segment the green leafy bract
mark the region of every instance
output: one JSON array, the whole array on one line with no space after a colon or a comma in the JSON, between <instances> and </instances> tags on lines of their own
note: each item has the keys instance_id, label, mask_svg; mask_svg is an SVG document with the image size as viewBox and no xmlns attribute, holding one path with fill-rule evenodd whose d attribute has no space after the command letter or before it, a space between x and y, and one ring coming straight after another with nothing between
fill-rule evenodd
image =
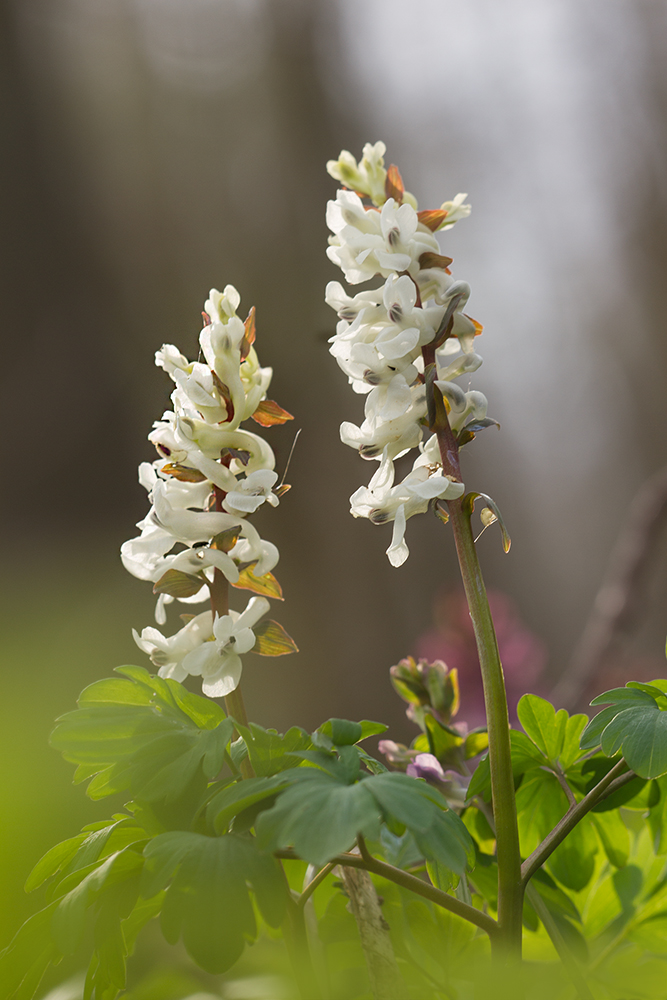
<instances>
[{"instance_id":1,"label":"green leafy bract","mask_svg":"<svg viewBox=\"0 0 667 1000\"><path fill-rule=\"evenodd\" d=\"M581 749L586 750L600 746L603 752L610 757L621 751L630 768L643 778L655 778L667 772L667 699L658 684L665 684L664 680L652 685L630 682L626 687L613 689L602 694L592 701L591 705L603 704L608 706L592 719L581 736Z\"/></svg>"},{"instance_id":2,"label":"green leafy bract","mask_svg":"<svg viewBox=\"0 0 667 1000\"><path fill-rule=\"evenodd\" d=\"M253 940L258 932L246 882L252 884L260 911L270 927L278 927L283 920L287 901L285 882L275 859L258 852L252 839L231 834L219 837L208 837L200 834L175 831L156 836L145 849L146 864L141 887L142 895L149 899L166 888L161 915L162 930L168 942L175 944L181 936L189 955L206 971L217 974L227 971L241 955L247 939Z\"/></svg>"},{"instance_id":3,"label":"green leafy bract","mask_svg":"<svg viewBox=\"0 0 667 1000\"><path fill-rule=\"evenodd\" d=\"M320 767L302 767L289 775L293 782L278 798L273 807L261 813L256 826L259 844L265 849L272 850L293 846L297 854L314 865L322 866L336 855L353 847L359 834L374 840L378 838L383 819L392 827L410 830L424 856L460 874L473 859L471 837L457 814L447 809L441 796L422 781L397 772L388 772L367 777L355 783L359 757L357 749L349 746L349 758L337 761L322 754L324 770ZM308 759L315 763L315 752L309 752ZM356 768L352 766L352 754L357 756Z\"/></svg>"},{"instance_id":4,"label":"green leafy bract","mask_svg":"<svg viewBox=\"0 0 667 1000\"><path fill-rule=\"evenodd\" d=\"M171 802L198 787L202 789L220 770L235 726L216 703L191 693L175 681L153 677L140 667L122 667L117 670L124 676L100 681L85 689L79 699L79 709L61 717L51 737L52 744L70 761L79 765L78 780L92 777L87 790L91 798L97 799L127 790L135 797L151 802L159 800Z\"/></svg>"}]
</instances>

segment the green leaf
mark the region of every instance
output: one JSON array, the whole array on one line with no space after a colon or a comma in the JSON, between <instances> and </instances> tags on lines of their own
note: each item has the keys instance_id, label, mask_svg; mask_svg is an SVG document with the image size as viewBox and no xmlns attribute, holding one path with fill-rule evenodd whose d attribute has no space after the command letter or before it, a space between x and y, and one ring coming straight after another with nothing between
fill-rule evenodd
<instances>
[{"instance_id":1,"label":"green leaf","mask_svg":"<svg viewBox=\"0 0 667 1000\"><path fill-rule=\"evenodd\" d=\"M292 845L299 856L319 867L327 863L332 857L353 847L359 833L371 839L379 837L381 815L379 806L367 789L369 783L380 779L370 778L357 784L344 785L329 774L314 768L303 768L293 774L298 781L281 794L273 807L261 813L256 824L258 842L263 849L272 851Z\"/></svg>"},{"instance_id":2,"label":"green leaf","mask_svg":"<svg viewBox=\"0 0 667 1000\"><path fill-rule=\"evenodd\" d=\"M125 849L110 856L97 866L73 889L61 898L52 918L51 929L56 946L62 954L73 954L81 942L86 925L88 909L104 890L128 879L137 879L144 863L143 858L131 849ZM138 893L138 880L135 887Z\"/></svg>"},{"instance_id":3,"label":"green leaf","mask_svg":"<svg viewBox=\"0 0 667 1000\"><path fill-rule=\"evenodd\" d=\"M601 813L591 813L591 819L599 837L606 855L610 863L617 868L624 867L628 862L630 850L630 838L628 830L617 810L611 810Z\"/></svg>"},{"instance_id":4,"label":"green leaf","mask_svg":"<svg viewBox=\"0 0 667 1000\"><path fill-rule=\"evenodd\" d=\"M206 583L206 580L201 577L190 574L174 569L169 569L165 573L153 586L153 594L159 594L164 593L176 598L184 598L193 596L199 592Z\"/></svg>"},{"instance_id":5,"label":"green leaf","mask_svg":"<svg viewBox=\"0 0 667 1000\"><path fill-rule=\"evenodd\" d=\"M337 746L352 745L358 742L363 738L361 724L342 719L332 718L320 726L316 732L328 738L330 745Z\"/></svg>"},{"instance_id":6,"label":"green leaf","mask_svg":"<svg viewBox=\"0 0 667 1000\"><path fill-rule=\"evenodd\" d=\"M531 879L531 883L539 893L552 915L560 915L581 925L581 916L570 896L560 889L551 877L544 869L538 869Z\"/></svg>"},{"instance_id":7,"label":"green leaf","mask_svg":"<svg viewBox=\"0 0 667 1000\"><path fill-rule=\"evenodd\" d=\"M563 744L559 756L561 768L565 771L573 765L584 753L580 746L580 738L583 731L588 722L588 716L583 713L570 716L567 720Z\"/></svg>"},{"instance_id":8,"label":"green leaf","mask_svg":"<svg viewBox=\"0 0 667 1000\"><path fill-rule=\"evenodd\" d=\"M135 667L118 668L128 680L111 679L92 685L83 692L79 709L60 718L50 741L67 759L83 768L83 777L94 775L87 789L90 797L101 798L114 793L128 791L135 797L149 801L173 802L200 789L220 771L235 724L211 701L192 694L173 680L165 681Z\"/></svg>"},{"instance_id":9,"label":"green leaf","mask_svg":"<svg viewBox=\"0 0 667 1000\"><path fill-rule=\"evenodd\" d=\"M630 708L620 712L609 722L602 734L601 745L602 751L611 757L621 749L630 768L642 777L651 778L657 777L667 772L667 712L661 712L654 702L652 707Z\"/></svg>"},{"instance_id":10,"label":"green leaf","mask_svg":"<svg viewBox=\"0 0 667 1000\"><path fill-rule=\"evenodd\" d=\"M25 892L31 892L43 884L46 880L54 875L70 861L77 852L82 842L86 837L85 832L52 847L33 868L25 884Z\"/></svg>"},{"instance_id":11,"label":"green leaf","mask_svg":"<svg viewBox=\"0 0 667 1000\"><path fill-rule=\"evenodd\" d=\"M220 974L228 970L240 956L247 940L255 940L257 929L246 883L251 882L262 915L269 925L277 928L283 920L287 901L285 885L275 858L258 853L253 840L231 834L220 837L206 837L196 833L172 832L157 836L145 849L147 861L141 893L148 899L167 887L161 915L163 934L174 945L181 936L190 957L208 973Z\"/></svg>"},{"instance_id":12,"label":"green leaf","mask_svg":"<svg viewBox=\"0 0 667 1000\"><path fill-rule=\"evenodd\" d=\"M427 873L432 884L437 888L448 893L451 889L455 889L460 880L459 876L439 862L428 861L426 864Z\"/></svg>"},{"instance_id":13,"label":"green leaf","mask_svg":"<svg viewBox=\"0 0 667 1000\"><path fill-rule=\"evenodd\" d=\"M517 708L517 715L525 732L538 748L551 763L556 764L563 747L568 719L568 713L563 709L556 711L553 705L544 699L535 695L527 694L520 699Z\"/></svg>"},{"instance_id":14,"label":"green leaf","mask_svg":"<svg viewBox=\"0 0 667 1000\"><path fill-rule=\"evenodd\" d=\"M488 748L488 729L480 727L470 731L467 735L464 742L464 755L467 760L476 756Z\"/></svg>"},{"instance_id":15,"label":"green leaf","mask_svg":"<svg viewBox=\"0 0 667 1000\"><path fill-rule=\"evenodd\" d=\"M260 845L269 850L292 846L299 855L313 864L320 865L353 846L359 833L370 839L377 839L381 819L409 829L426 858L439 862L460 874L473 859L473 845L469 834L459 817L445 806L443 798L425 783L398 772L389 772L369 777L353 785L343 783L347 776L332 774L311 768L303 768L292 773L294 784L279 795L276 805L259 816L256 827Z\"/></svg>"},{"instance_id":16,"label":"green leaf","mask_svg":"<svg viewBox=\"0 0 667 1000\"><path fill-rule=\"evenodd\" d=\"M265 800L271 801L278 792L287 787L291 780L289 774L282 777L258 777L245 779L221 790L211 799L207 808L207 821L211 824L217 834L225 832L231 820L236 816L252 806Z\"/></svg>"},{"instance_id":17,"label":"green leaf","mask_svg":"<svg viewBox=\"0 0 667 1000\"><path fill-rule=\"evenodd\" d=\"M51 921L57 904L52 903L27 920L20 928L8 946L0 954L0 997L4 1000L31 1000L48 966L61 958L50 934Z\"/></svg>"},{"instance_id":18,"label":"green leaf","mask_svg":"<svg viewBox=\"0 0 667 1000\"><path fill-rule=\"evenodd\" d=\"M516 797L522 856L528 856L554 827L566 812L569 804L555 774L544 770L534 770L524 776ZM593 874L598 846L598 840L589 821L584 818L555 851L546 864L550 872L562 884L576 891L585 888Z\"/></svg>"},{"instance_id":19,"label":"green leaf","mask_svg":"<svg viewBox=\"0 0 667 1000\"><path fill-rule=\"evenodd\" d=\"M293 727L284 735L278 733L274 730L267 730L255 723L250 723L248 727L241 726L237 721L236 728L242 737L254 770L257 776L270 776L299 765L295 753L312 748L311 736L300 727ZM234 753L240 762L240 745Z\"/></svg>"},{"instance_id":20,"label":"green leaf","mask_svg":"<svg viewBox=\"0 0 667 1000\"><path fill-rule=\"evenodd\" d=\"M457 752L464 743L464 737L457 731L443 724L430 713L424 712L424 724L429 746L429 752L434 755L443 766L450 762L454 762L458 756Z\"/></svg>"},{"instance_id":21,"label":"green leaf","mask_svg":"<svg viewBox=\"0 0 667 1000\"><path fill-rule=\"evenodd\" d=\"M252 628L256 638L255 644L252 648L253 652L266 656L277 656L284 655L294 652L299 652L295 642L278 622L269 619L261 622Z\"/></svg>"},{"instance_id":22,"label":"green leaf","mask_svg":"<svg viewBox=\"0 0 667 1000\"><path fill-rule=\"evenodd\" d=\"M510 735L512 767L515 780L527 771L547 765L547 760L524 732L512 729ZM467 795L468 800L479 794L489 802L491 793L491 782L488 756L484 756L479 763L470 782Z\"/></svg>"},{"instance_id":23,"label":"green leaf","mask_svg":"<svg viewBox=\"0 0 667 1000\"><path fill-rule=\"evenodd\" d=\"M591 704L612 703L593 718L582 734L580 747L587 749L600 745L605 754L613 757L620 749L629 766L641 777L653 778L667 772L667 711L662 711L663 693L657 685L641 685L631 682L632 686L613 689L595 698Z\"/></svg>"}]
</instances>

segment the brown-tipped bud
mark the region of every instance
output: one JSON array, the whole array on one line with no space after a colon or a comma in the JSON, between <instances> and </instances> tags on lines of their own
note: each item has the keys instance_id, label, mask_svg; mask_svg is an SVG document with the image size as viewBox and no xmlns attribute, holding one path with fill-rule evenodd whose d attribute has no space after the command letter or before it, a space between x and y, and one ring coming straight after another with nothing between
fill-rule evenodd
<instances>
[{"instance_id":1,"label":"brown-tipped bud","mask_svg":"<svg viewBox=\"0 0 667 1000\"><path fill-rule=\"evenodd\" d=\"M449 669L443 661L436 661L429 664L424 658L417 661L412 657L407 657L389 669L392 683L399 696L411 706L428 706L433 709L439 720L446 724L457 713L459 706L459 690L457 670Z\"/></svg>"}]
</instances>

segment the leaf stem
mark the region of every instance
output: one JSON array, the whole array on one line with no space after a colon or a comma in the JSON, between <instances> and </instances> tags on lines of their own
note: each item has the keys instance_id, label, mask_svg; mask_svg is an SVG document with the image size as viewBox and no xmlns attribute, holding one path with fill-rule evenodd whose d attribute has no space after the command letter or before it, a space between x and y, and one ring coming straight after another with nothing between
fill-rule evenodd
<instances>
[{"instance_id":1,"label":"leaf stem","mask_svg":"<svg viewBox=\"0 0 667 1000\"><path fill-rule=\"evenodd\" d=\"M296 902L297 907L303 908L310 897L315 890L333 870L336 866L336 862L331 862L324 866L305 887Z\"/></svg>"},{"instance_id":2,"label":"leaf stem","mask_svg":"<svg viewBox=\"0 0 667 1000\"><path fill-rule=\"evenodd\" d=\"M495 920L486 914L408 873L368 855L368 860L358 855L344 853L331 858L331 864L362 868L406 888L470 922L488 934L493 941L498 938L498 926ZM274 851L277 858L292 859L299 859L298 855L290 849Z\"/></svg>"},{"instance_id":3,"label":"leaf stem","mask_svg":"<svg viewBox=\"0 0 667 1000\"><path fill-rule=\"evenodd\" d=\"M498 893L498 925L502 950L519 958L521 953L523 894L524 888L521 878L521 863L509 731L509 719L504 679L493 622L471 527L472 505L464 499L447 501L465 591L475 636L482 677L489 738L489 760L496 833L499 880ZM459 448L449 423L442 395L434 384L436 375L435 346L431 344L423 348L426 377L427 403L431 427L437 437L444 474L461 483Z\"/></svg>"},{"instance_id":4,"label":"leaf stem","mask_svg":"<svg viewBox=\"0 0 667 1000\"><path fill-rule=\"evenodd\" d=\"M575 805L571 807L537 848L523 864L521 870L523 885L525 886L533 875L545 862L586 814L602 799L635 777L635 773L627 770L627 764L622 757L590 792Z\"/></svg>"}]
</instances>

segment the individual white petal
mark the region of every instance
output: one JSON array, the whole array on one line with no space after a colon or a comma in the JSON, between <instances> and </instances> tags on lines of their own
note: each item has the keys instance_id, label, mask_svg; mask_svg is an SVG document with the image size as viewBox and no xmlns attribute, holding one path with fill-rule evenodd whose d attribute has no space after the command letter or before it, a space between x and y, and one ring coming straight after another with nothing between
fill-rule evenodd
<instances>
[{"instance_id":1,"label":"individual white petal","mask_svg":"<svg viewBox=\"0 0 667 1000\"><path fill-rule=\"evenodd\" d=\"M158 624L165 625L167 620L166 605L173 602L174 598L166 593L160 593L156 603L155 614L155 618Z\"/></svg>"},{"instance_id":2,"label":"individual white petal","mask_svg":"<svg viewBox=\"0 0 667 1000\"><path fill-rule=\"evenodd\" d=\"M466 396L461 387L454 383L440 380L436 380L435 384L449 403L452 410L456 413L462 412L466 407Z\"/></svg>"},{"instance_id":3,"label":"individual white petal","mask_svg":"<svg viewBox=\"0 0 667 1000\"><path fill-rule=\"evenodd\" d=\"M249 652L255 644L255 635L251 628L245 628L234 634L234 650L239 654L243 654Z\"/></svg>"},{"instance_id":4,"label":"individual white petal","mask_svg":"<svg viewBox=\"0 0 667 1000\"><path fill-rule=\"evenodd\" d=\"M205 678L202 684L202 690L205 695L212 698L226 697L237 687L240 681L242 672L242 663L240 657L233 653L227 655L223 664L216 674Z\"/></svg>"},{"instance_id":5,"label":"individual white petal","mask_svg":"<svg viewBox=\"0 0 667 1000\"><path fill-rule=\"evenodd\" d=\"M219 651L218 644L213 641L208 641L191 651L182 659L181 664L186 673L193 676L208 676L213 674L220 669L223 659L223 654Z\"/></svg>"},{"instance_id":6,"label":"individual white petal","mask_svg":"<svg viewBox=\"0 0 667 1000\"><path fill-rule=\"evenodd\" d=\"M409 354L417 347L420 337L420 332L417 328L399 329L390 326L376 338L375 345L380 355L390 360L401 358Z\"/></svg>"},{"instance_id":7,"label":"individual white petal","mask_svg":"<svg viewBox=\"0 0 667 1000\"><path fill-rule=\"evenodd\" d=\"M406 525L405 510L403 504L396 510L391 546L385 551L392 566L399 567L405 562L409 554L409 550L407 544L404 539Z\"/></svg>"},{"instance_id":8,"label":"individual white petal","mask_svg":"<svg viewBox=\"0 0 667 1000\"><path fill-rule=\"evenodd\" d=\"M227 512L234 513L238 512L242 514L254 513L266 500L266 496L260 495L251 495L235 490L227 494L223 501L222 505Z\"/></svg>"},{"instance_id":9,"label":"individual white petal","mask_svg":"<svg viewBox=\"0 0 667 1000\"><path fill-rule=\"evenodd\" d=\"M218 644L222 646L226 645L229 641L235 629L235 621L231 614L220 616L216 614L213 626L213 632Z\"/></svg>"},{"instance_id":10,"label":"individual white petal","mask_svg":"<svg viewBox=\"0 0 667 1000\"><path fill-rule=\"evenodd\" d=\"M252 628L260 619L264 615L270 610L270 602L265 597L255 596L250 599L246 608L237 620L234 631L246 628Z\"/></svg>"}]
</instances>

